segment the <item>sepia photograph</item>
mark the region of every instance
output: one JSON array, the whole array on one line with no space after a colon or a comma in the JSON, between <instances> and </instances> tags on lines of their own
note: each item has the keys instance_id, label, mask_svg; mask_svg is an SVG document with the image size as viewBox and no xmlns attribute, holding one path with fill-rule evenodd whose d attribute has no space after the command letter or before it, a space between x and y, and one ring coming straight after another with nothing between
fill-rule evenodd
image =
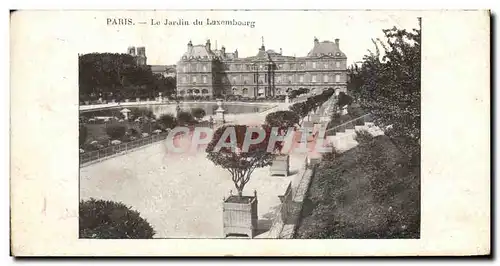
<instances>
[{"instance_id":1,"label":"sepia photograph","mask_svg":"<svg viewBox=\"0 0 500 266\"><path fill-rule=\"evenodd\" d=\"M211 238L324 239L335 238L358 239L418 239L420 235L420 139L421 17L405 18L406 25L383 17L375 24L361 17L345 17L358 27L380 28L371 35L344 27L341 31L335 27L293 32L282 42L268 33L284 30L283 26L269 25L261 32L235 40L205 31L195 32L188 39L171 35L166 44L154 39L137 40L118 46L102 45L99 50L78 53L80 185L79 238ZM212 19L174 22L168 19L143 20L151 25L164 26L214 25ZM226 20L217 24L244 27L255 23ZM303 11L305 17L316 13ZM322 12L321 16L328 17L330 12ZM144 23L130 19L127 23ZM289 43L300 40L300 46ZM108 18L107 24L117 23Z\"/></svg>"},{"instance_id":2,"label":"sepia photograph","mask_svg":"<svg viewBox=\"0 0 500 266\"><path fill-rule=\"evenodd\" d=\"M118 10L19 10L11 13L10 210L11 255L16 256L440 256L487 255L491 253L490 48L491 13L487 10L449 10L393 11L373 10L186 9Z\"/></svg>"}]
</instances>

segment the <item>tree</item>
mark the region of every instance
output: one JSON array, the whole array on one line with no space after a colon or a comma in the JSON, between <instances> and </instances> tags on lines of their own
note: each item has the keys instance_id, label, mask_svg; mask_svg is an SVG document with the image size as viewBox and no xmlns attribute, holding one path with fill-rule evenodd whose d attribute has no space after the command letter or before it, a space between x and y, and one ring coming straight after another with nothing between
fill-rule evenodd
<instances>
[{"instance_id":1,"label":"tree","mask_svg":"<svg viewBox=\"0 0 500 266\"><path fill-rule=\"evenodd\" d=\"M79 127L79 144L80 146L84 145L85 142L87 138L88 131L86 126L82 124L80 124Z\"/></svg>"},{"instance_id":2,"label":"tree","mask_svg":"<svg viewBox=\"0 0 500 266\"><path fill-rule=\"evenodd\" d=\"M206 113L204 109L202 108L193 108L191 111L192 116L197 119L203 119L201 118L205 117Z\"/></svg>"},{"instance_id":3,"label":"tree","mask_svg":"<svg viewBox=\"0 0 500 266\"><path fill-rule=\"evenodd\" d=\"M353 101L352 97L348 95L343 92L340 92L338 96L338 102L337 102L339 107L343 107L347 105L350 105Z\"/></svg>"},{"instance_id":4,"label":"tree","mask_svg":"<svg viewBox=\"0 0 500 266\"><path fill-rule=\"evenodd\" d=\"M169 128L171 129L175 127L177 123L177 120L173 115L169 114L163 114L165 115L161 115L158 120L165 128Z\"/></svg>"},{"instance_id":5,"label":"tree","mask_svg":"<svg viewBox=\"0 0 500 266\"><path fill-rule=\"evenodd\" d=\"M126 127L122 125L108 125L106 128L106 132L109 137L113 140L121 139L125 134L126 132Z\"/></svg>"},{"instance_id":6,"label":"tree","mask_svg":"<svg viewBox=\"0 0 500 266\"><path fill-rule=\"evenodd\" d=\"M144 218L140 217L140 213L121 203L111 201L98 200L92 199L80 202L79 211L79 238L107 239L148 239L153 238L155 232L151 225Z\"/></svg>"},{"instance_id":7,"label":"tree","mask_svg":"<svg viewBox=\"0 0 500 266\"><path fill-rule=\"evenodd\" d=\"M277 127L281 130L286 129L293 127L300 122L300 118L298 114L296 112L290 111L277 111L267 115L265 119L267 125L271 127Z\"/></svg>"},{"instance_id":8,"label":"tree","mask_svg":"<svg viewBox=\"0 0 500 266\"><path fill-rule=\"evenodd\" d=\"M208 159L212 161L215 165L220 166L231 174L231 177L239 196L241 197L245 186L249 181L254 169L269 166L274 158L274 151L281 149L282 143L278 142L272 147L271 152L267 152L271 130L268 126L259 127L265 132L264 140L259 143L249 146L247 150L243 149L244 139L246 134L250 134L249 127L244 125L231 125L219 127L215 132L212 139L206 149ZM219 151L216 147L220 147L219 143L232 143L230 147L221 147ZM229 137L221 139L227 135L226 131L229 132L234 132L233 138ZM253 132L251 138L256 140L258 133Z\"/></svg>"},{"instance_id":9,"label":"tree","mask_svg":"<svg viewBox=\"0 0 500 266\"><path fill-rule=\"evenodd\" d=\"M191 113L184 111L182 111L177 114L177 118L178 124L183 126L186 125L190 125L194 124L195 121L194 118Z\"/></svg>"},{"instance_id":10,"label":"tree","mask_svg":"<svg viewBox=\"0 0 500 266\"><path fill-rule=\"evenodd\" d=\"M377 124L384 128L391 125L393 129L385 131L387 135L392 137L403 150L407 151L409 156L414 156L417 161L420 153L420 122L421 118L420 105L421 90L420 86L421 66L421 31L420 27L412 32L395 28L383 30L386 38L385 43L379 39L373 41L376 50L365 56L361 67L355 66L350 69L350 78L349 87L359 103L362 109L371 113ZM380 47L384 50L384 55L382 56Z\"/></svg>"}]
</instances>

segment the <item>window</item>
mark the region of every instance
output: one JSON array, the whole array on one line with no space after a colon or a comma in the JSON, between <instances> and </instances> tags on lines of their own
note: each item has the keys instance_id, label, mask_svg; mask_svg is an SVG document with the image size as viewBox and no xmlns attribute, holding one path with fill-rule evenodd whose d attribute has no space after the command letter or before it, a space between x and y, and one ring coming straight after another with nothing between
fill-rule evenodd
<instances>
[{"instance_id":1,"label":"window","mask_svg":"<svg viewBox=\"0 0 500 266\"><path fill-rule=\"evenodd\" d=\"M312 82L316 82L316 75L312 75Z\"/></svg>"},{"instance_id":2,"label":"window","mask_svg":"<svg viewBox=\"0 0 500 266\"><path fill-rule=\"evenodd\" d=\"M277 76L277 80L276 81L278 84L281 83L281 76Z\"/></svg>"},{"instance_id":3,"label":"window","mask_svg":"<svg viewBox=\"0 0 500 266\"><path fill-rule=\"evenodd\" d=\"M337 60L335 64L336 68L340 68L340 62L338 61Z\"/></svg>"},{"instance_id":4,"label":"window","mask_svg":"<svg viewBox=\"0 0 500 266\"><path fill-rule=\"evenodd\" d=\"M299 80L302 84L304 81L304 75L300 75L299 78Z\"/></svg>"},{"instance_id":5,"label":"window","mask_svg":"<svg viewBox=\"0 0 500 266\"><path fill-rule=\"evenodd\" d=\"M237 81L237 78L235 77L234 78L233 76L232 81L234 85Z\"/></svg>"},{"instance_id":6,"label":"window","mask_svg":"<svg viewBox=\"0 0 500 266\"><path fill-rule=\"evenodd\" d=\"M290 75L289 78L289 83L292 83L293 79L293 75Z\"/></svg>"},{"instance_id":7,"label":"window","mask_svg":"<svg viewBox=\"0 0 500 266\"><path fill-rule=\"evenodd\" d=\"M187 67L185 66L183 66L183 72L187 72Z\"/></svg>"},{"instance_id":8,"label":"window","mask_svg":"<svg viewBox=\"0 0 500 266\"><path fill-rule=\"evenodd\" d=\"M244 95L248 95L248 88L243 88L242 94L243 93Z\"/></svg>"},{"instance_id":9,"label":"window","mask_svg":"<svg viewBox=\"0 0 500 266\"><path fill-rule=\"evenodd\" d=\"M203 76L203 83L207 83L207 76Z\"/></svg>"},{"instance_id":10,"label":"window","mask_svg":"<svg viewBox=\"0 0 500 266\"><path fill-rule=\"evenodd\" d=\"M325 74L323 77L323 82L327 83L328 81L328 75Z\"/></svg>"},{"instance_id":11,"label":"window","mask_svg":"<svg viewBox=\"0 0 500 266\"><path fill-rule=\"evenodd\" d=\"M196 83L197 81L197 80L196 76L193 76L192 79L192 83Z\"/></svg>"},{"instance_id":12,"label":"window","mask_svg":"<svg viewBox=\"0 0 500 266\"><path fill-rule=\"evenodd\" d=\"M207 67L204 63L203 67L203 71L206 72L207 71Z\"/></svg>"},{"instance_id":13,"label":"window","mask_svg":"<svg viewBox=\"0 0 500 266\"><path fill-rule=\"evenodd\" d=\"M324 63L324 68L327 69L329 68L329 64L328 63Z\"/></svg>"},{"instance_id":14,"label":"window","mask_svg":"<svg viewBox=\"0 0 500 266\"><path fill-rule=\"evenodd\" d=\"M316 62L312 62L312 68L315 69L316 67Z\"/></svg>"},{"instance_id":15,"label":"window","mask_svg":"<svg viewBox=\"0 0 500 266\"><path fill-rule=\"evenodd\" d=\"M300 66L301 69L304 69L305 65L302 63Z\"/></svg>"},{"instance_id":16,"label":"window","mask_svg":"<svg viewBox=\"0 0 500 266\"><path fill-rule=\"evenodd\" d=\"M336 75L335 76L335 82L340 82L340 75L338 74Z\"/></svg>"},{"instance_id":17,"label":"window","mask_svg":"<svg viewBox=\"0 0 500 266\"><path fill-rule=\"evenodd\" d=\"M186 76L183 76L182 79L182 83L187 83L187 81Z\"/></svg>"}]
</instances>

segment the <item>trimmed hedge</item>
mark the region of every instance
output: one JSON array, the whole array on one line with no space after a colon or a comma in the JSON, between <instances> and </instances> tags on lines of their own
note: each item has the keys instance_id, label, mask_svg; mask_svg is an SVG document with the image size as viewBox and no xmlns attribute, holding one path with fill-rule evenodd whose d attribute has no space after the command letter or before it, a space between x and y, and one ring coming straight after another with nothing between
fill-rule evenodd
<instances>
[{"instance_id":1,"label":"trimmed hedge","mask_svg":"<svg viewBox=\"0 0 500 266\"><path fill-rule=\"evenodd\" d=\"M92 199L80 202L79 213L79 238L106 239L148 239L153 238L155 232L151 225L146 220L140 216L139 212L133 210L122 203L110 201Z\"/></svg>"}]
</instances>

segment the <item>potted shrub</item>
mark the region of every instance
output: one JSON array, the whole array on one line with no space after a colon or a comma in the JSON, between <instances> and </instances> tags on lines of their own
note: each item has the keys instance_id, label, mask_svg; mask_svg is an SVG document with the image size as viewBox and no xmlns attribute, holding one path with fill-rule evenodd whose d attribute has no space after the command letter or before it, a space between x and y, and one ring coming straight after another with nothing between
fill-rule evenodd
<instances>
[{"instance_id":1,"label":"potted shrub","mask_svg":"<svg viewBox=\"0 0 500 266\"><path fill-rule=\"evenodd\" d=\"M223 220L224 236L239 235L245 235L251 238L255 236L258 218L257 213L257 195L255 191L253 195L243 195L243 190L245 186L250 180L251 175L255 169L270 165L274 157L274 152L267 152L271 130L267 126L260 127L265 134L264 139L260 143L251 145L246 149L243 145L246 133L250 134L254 131L248 131L249 127L244 125L227 125L218 128L214 133L211 141L206 148L207 158L212 161L215 165L220 166L228 171L231 175L232 180L237 191L237 195L231 195L223 200ZM281 143L276 143L272 150L280 149ZM253 140L257 138L258 133L253 133L251 137ZM221 147L224 142L227 146Z\"/></svg>"},{"instance_id":2,"label":"potted shrub","mask_svg":"<svg viewBox=\"0 0 500 266\"><path fill-rule=\"evenodd\" d=\"M279 111L268 114L265 119L267 125L272 128L277 128L277 132L281 135L285 135L289 130L295 130L295 125L299 123L300 118L295 112L291 111ZM289 172L290 160L289 154L283 154L281 150L275 157L271 165L270 170L271 175L281 175L288 176Z\"/></svg>"}]
</instances>

